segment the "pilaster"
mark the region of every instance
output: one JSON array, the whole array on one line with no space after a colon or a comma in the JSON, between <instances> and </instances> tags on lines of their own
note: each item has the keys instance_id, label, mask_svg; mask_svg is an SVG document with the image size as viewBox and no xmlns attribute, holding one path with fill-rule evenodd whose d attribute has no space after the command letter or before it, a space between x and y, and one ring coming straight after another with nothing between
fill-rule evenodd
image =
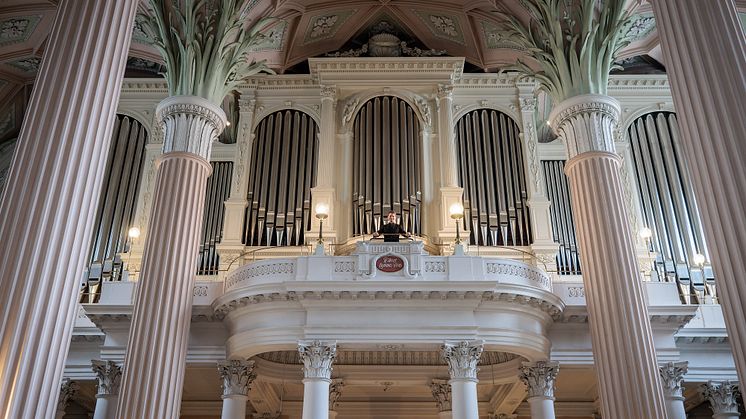
<instances>
[{"instance_id":1,"label":"pilaster","mask_svg":"<svg viewBox=\"0 0 746 419\"><path fill-rule=\"evenodd\" d=\"M727 381L720 383L715 383L711 381L700 386L700 391L703 397L709 401L713 412L713 419L739 418L740 414L738 408L737 399L739 391L738 384Z\"/></svg>"}]
</instances>

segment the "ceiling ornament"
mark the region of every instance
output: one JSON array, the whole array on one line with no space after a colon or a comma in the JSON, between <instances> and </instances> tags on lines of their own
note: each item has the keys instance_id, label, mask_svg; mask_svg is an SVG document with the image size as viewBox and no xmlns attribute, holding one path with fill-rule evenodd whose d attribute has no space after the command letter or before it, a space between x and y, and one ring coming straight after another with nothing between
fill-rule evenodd
<instances>
[{"instance_id":1,"label":"ceiling ornament","mask_svg":"<svg viewBox=\"0 0 746 419\"><path fill-rule=\"evenodd\" d=\"M8 62L8 64L26 73L35 73L39 70L41 62L41 58L37 57L30 57Z\"/></svg>"},{"instance_id":2,"label":"ceiling ornament","mask_svg":"<svg viewBox=\"0 0 746 419\"><path fill-rule=\"evenodd\" d=\"M652 33L656 26L656 22L651 12L646 14L642 14L636 15L631 18L631 23L628 31L625 36L632 42L645 38Z\"/></svg>"},{"instance_id":3,"label":"ceiling ornament","mask_svg":"<svg viewBox=\"0 0 746 419\"><path fill-rule=\"evenodd\" d=\"M357 12L357 10L348 10L332 14L318 15L311 18L305 35L304 44L307 44L331 38L336 34L339 29L350 16Z\"/></svg>"},{"instance_id":4,"label":"ceiling ornament","mask_svg":"<svg viewBox=\"0 0 746 419\"><path fill-rule=\"evenodd\" d=\"M284 38L288 24L286 20L281 20L274 26L266 30L264 39L259 41L258 43L248 50L254 52L269 51L281 51Z\"/></svg>"},{"instance_id":5,"label":"ceiling ornament","mask_svg":"<svg viewBox=\"0 0 746 419\"><path fill-rule=\"evenodd\" d=\"M512 40L504 30L496 24L486 20L482 20L480 23L485 45L489 49L508 49L520 51L524 51L526 50Z\"/></svg>"},{"instance_id":6,"label":"ceiling ornament","mask_svg":"<svg viewBox=\"0 0 746 419\"><path fill-rule=\"evenodd\" d=\"M464 45L465 43L462 31L457 17L440 14L434 14L426 11L414 10L415 14L420 18L435 36L444 39Z\"/></svg>"},{"instance_id":7,"label":"ceiling ornament","mask_svg":"<svg viewBox=\"0 0 746 419\"><path fill-rule=\"evenodd\" d=\"M31 36L42 16L25 16L23 17L17 17L1 21L0 22L0 46L1 46L24 42Z\"/></svg>"},{"instance_id":8,"label":"ceiling ornament","mask_svg":"<svg viewBox=\"0 0 746 419\"><path fill-rule=\"evenodd\" d=\"M9 133L15 128L15 117L16 113L15 108L15 104L12 104L6 111L4 115L0 116L0 138L2 138Z\"/></svg>"},{"instance_id":9,"label":"ceiling ornament","mask_svg":"<svg viewBox=\"0 0 746 419\"><path fill-rule=\"evenodd\" d=\"M153 43L154 41L153 37L149 33L145 25L147 24L145 15L138 14L135 18L132 36L132 43L139 43L148 45Z\"/></svg>"}]
</instances>

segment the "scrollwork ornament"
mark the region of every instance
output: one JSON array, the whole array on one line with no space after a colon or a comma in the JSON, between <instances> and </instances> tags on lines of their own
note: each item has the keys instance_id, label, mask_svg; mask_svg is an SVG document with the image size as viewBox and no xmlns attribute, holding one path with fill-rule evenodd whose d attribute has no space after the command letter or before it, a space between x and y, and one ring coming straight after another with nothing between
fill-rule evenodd
<instances>
[{"instance_id":1,"label":"scrollwork ornament","mask_svg":"<svg viewBox=\"0 0 746 419\"><path fill-rule=\"evenodd\" d=\"M540 361L533 364L524 362L519 371L519 379L526 385L528 392L528 398L539 397L554 399L554 390L556 377L559 370L559 364L555 362L550 362Z\"/></svg>"},{"instance_id":2,"label":"scrollwork ornament","mask_svg":"<svg viewBox=\"0 0 746 419\"><path fill-rule=\"evenodd\" d=\"M414 101L421 115L422 115L423 121L426 127L432 127L432 119L430 107L425 99L418 96L414 98Z\"/></svg>"},{"instance_id":3,"label":"scrollwork ornament","mask_svg":"<svg viewBox=\"0 0 746 419\"><path fill-rule=\"evenodd\" d=\"M441 348L441 352L442 358L447 362L449 369L451 380L460 380L477 381L478 363L483 350L483 342L479 341L461 341L459 342L446 342Z\"/></svg>"},{"instance_id":4,"label":"scrollwork ornament","mask_svg":"<svg viewBox=\"0 0 746 419\"><path fill-rule=\"evenodd\" d=\"M338 401L341 395L344 385L344 381L340 379L335 379L330 383L329 394L329 410L336 410L338 406Z\"/></svg>"},{"instance_id":5,"label":"scrollwork ornament","mask_svg":"<svg viewBox=\"0 0 746 419\"><path fill-rule=\"evenodd\" d=\"M307 379L319 379L330 380L332 371L332 364L336 356L336 342L306 341L301 341L298 345L298 349L304 370L304 377Z\"/></svg>"},{"instance_id":6,"label":"scrollwork ornament","mask_svg":"<svg viewBox=\"0 0 746 419\"><path fill-rule=\"evenodd\" d=\"M444 380L433 380L431 384L431 391L433 396L436 401L438 408L439 412L452 411L451 402L451 388L449 384Z\"/></svg>"},{"instance_id":7,"label":"scrollwork ornament","mask_svg":"<svg viewBox=\"0 0 746 419\"><path fill-rule=\"evenodd\" d=\"M351 123L354 118L354 112L357 107L359 103L359 98L356 97L348 99L346 103L343 111L342 122L342 126L345 127L350 123Z\"/></svg>"}]
</instances>

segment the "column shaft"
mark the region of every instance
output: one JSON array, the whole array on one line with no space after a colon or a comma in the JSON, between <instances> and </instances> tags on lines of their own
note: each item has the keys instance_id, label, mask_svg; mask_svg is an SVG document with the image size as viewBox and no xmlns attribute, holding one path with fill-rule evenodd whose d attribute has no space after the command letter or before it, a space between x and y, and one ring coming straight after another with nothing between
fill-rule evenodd
<instances>
[{"instance_id":1,"label":"column shaft","mask_svg":"<svg viewBox=\"0 0 746 419\"><path fill-rule=\"evenodd\" d=\"M554 400L550 398L544 397L534 397L526 399L529 404L531 413L531 419L555 419Z\"/></svg>"},{"instance_id":2,"label":"column shaft","mask_svg":"<svg viewBox=\"0 0 746 419\"><path fill-rule=\"evenodd\" d=\"M22 127L0 207L4 220L0 227L0 328L0 417L16 419L54 418L59 388L75 316L80 276L85 266L110 140L137 4L136 0L61 0L53 27L46 44L44 57Z\"/></svg>"},{"instance_id":3,"label":"column shaft","mask_svg":"<svg viewBox=\"0 0 746 419\"><path fill-rule=\"evenodd\" d=\"M248 399L248 396L234 394L229 396L224 396L223 399L221 419L245 419L246 415L246 407Z\"/></svg>"},{"instance_id":4,"label":"column shaft","mask_svg":"<svg viewBox=\"0 0 746 419\"><path fill-rule=\"evenodd\" d=\"M304 388L302 419L328 419L329 415L329 390L330 380L321 378L308 378L303 380Z\"/></svg>"},{"instance_id":5,"label":"column shaft","mask_svg":"<svg viewBox=\"0 0 746 419\"><path fill-rule=\"evenodd\" d=\"M437 99L438 109L438 135L440 155L441 177L441 187L458 187L458 166L453 123L453 97L452 93L453 89L453 85L440 85L438 89Z\"/></svg>"},{"instance_id":6,"label":"column shaft","mask_svg":"<svg viewBox=\"0 0 746 419\"><path fill-rule=\"evenodd\" d=\"M633 241L626 215L620 171L620 159L614 152L613 135L620 113L619 104L612 98L596 95L585 95L569 99L556 106L550 117L552 124L565 140L571 159L567 162L565 170L570 183L571 197L576 222L578 241L581 252L585 293L588 310L594 356L604 417L661 419L666 417L662 389L659 379L652 333Z\"/></svg>"},{"instance_id":7,"label":"column shaft","mask_svg":"<svg viewBox=\"0 0 746 419\"><path fill-rule=\"evenodd\" d=\"M742 383L746 382L746 280L743 276L746 266L743 250L746 246L746 144L746 121L743 117L743 110L746 105L746 43L733 0L708 1L706 8L698 0L656 0L652 2L676 109L680 115L681 137L684 153L688 164L695 194L702 216L705 235L712 260L721 303L739 377Z\"/></svg>"},{"instance_id":8,"label":"column shaft","mask_svg":"<svg viewBox=\"0 0 746 419\"><path fill-rule=\"evenodd\" d=\"M118 395L101 394L96 394L96 401L93 419L115 419L116 413Z\"/></svg>"},{"instance_id":9,"label":"column shaft","mask_svg":"<svg viewBox=\"0 0 746 419\"><path fill-rule=\"evenodd\" d=\"M335 152L336 148L336 133L335 104L337 91L334 86L323 86L321 90L320 122L319 152L317 181L316 186L322 188L334 188L334 172L336 168Z\"/></svg>"},{"instance_id":10,"label":"column shaft","mask_svg":"<svg viewBox=\"0 0 746 419\"><path fill-rule=\"evenodd\" d=\"M450 382L452 394L452 419L479 419L477 392L477 382L469 380L451 380Z\"/></svg>"}]
</instances>

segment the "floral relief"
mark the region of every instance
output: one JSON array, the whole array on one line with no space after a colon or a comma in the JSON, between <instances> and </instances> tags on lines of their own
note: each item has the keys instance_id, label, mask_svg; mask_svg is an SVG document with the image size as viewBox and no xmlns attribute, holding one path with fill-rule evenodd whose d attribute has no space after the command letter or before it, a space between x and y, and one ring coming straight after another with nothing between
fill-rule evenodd
<instances>
[{"instance_id":1,"label":"floral relief","mask_svg":"<svg viewBox=\"0 0 746 419\"><path fill-rule=\"evenodd\" d=\"M39 16L32 16L28 17L19 17L6 20L0 22L0 45L2 45L23 42L27 40L33 32L40 18Z\"/></svg>"},{"instance_id":2,"label":"floral relief","mask_svg":"<svg viewBox=\"0 0 746 419\"><path fill-rule=\"evenodd\" d=\"M320 17L313 23L310 35L311 38L317 38L330 33L339 18L337 15L329 15Z\"/></svg>"}]
</instances>

